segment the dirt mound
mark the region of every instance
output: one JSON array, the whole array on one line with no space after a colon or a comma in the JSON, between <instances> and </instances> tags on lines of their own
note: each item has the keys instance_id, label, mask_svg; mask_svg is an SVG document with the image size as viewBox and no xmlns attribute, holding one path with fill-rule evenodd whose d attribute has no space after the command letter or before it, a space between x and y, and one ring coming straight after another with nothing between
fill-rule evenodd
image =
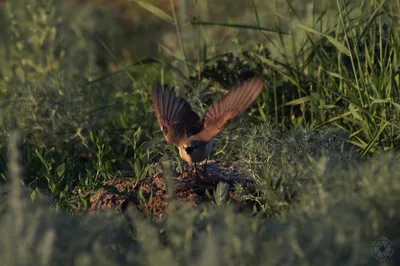
<instances>
[{"instance_id":1,"label":"dirt mound","mask_svg":"<svg viewBox=\"0 0 400 266\"><path fill-rule=\"evenodd\" d=\"M100 190L91 193L90 202L90 211L113 209L124 211L128 206L132 204L147 214L151 214L154 219L162 219L168 212L168 204L172 197L184 204L188 204L195 207L210 201L210 194L212 196L219 182L227 183L229 198L234 202L239 203L237 207L239 211L247 207L252 207L252 203L239 197L234 191L235 184L241 184L249 194L255 191L255 181L239 173L238 168L231 163L215 161L208 161L206 168L202 165L197 166L197 173L193 166L188 167L182 173L176 170L172 170L167 174L160 170L153 176L137 182L135 182L127 178L119 178L106 183ZM172 183L172 187L169 192L167 184Z\"/></svg>"}]
</instances>

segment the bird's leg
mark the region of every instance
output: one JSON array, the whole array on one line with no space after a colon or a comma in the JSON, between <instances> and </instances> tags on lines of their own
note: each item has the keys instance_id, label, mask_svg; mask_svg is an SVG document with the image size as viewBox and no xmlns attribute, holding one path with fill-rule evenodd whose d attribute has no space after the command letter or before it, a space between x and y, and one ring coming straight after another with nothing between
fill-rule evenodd
<instances>
[{"instance_id":1,"label":"bird's leg","mask_svg":"<svg viewBox=\"0 0 400 266\"><path fill-rule=\"evenodd\" d=\"M192 163L194 164L194 168L196 175L198 174L197 167L197 163L196 162Z\"/></svg>"},{"instance_id":2,"label":"bird's leg","mask_svg":"<svg viewBox=\"0 0 400 266\"><path fill-rule=\"evenodd\" d=\"M199 183L201 180L200 175L197 168L197 164L195 161L194 165L195 171L195 178L197 183Z\"/></svg>"},{"instance_id":3,"label":"bird's leg","mask_svg":"<svg viewBox=\"0 0 400 266\"><path fill-rule=\"evenodd\" d=\"M206 170L208 159L205 159L205 162L203 167L203 171L206 173L207 173Z\"/></svg>"}]
</instances>

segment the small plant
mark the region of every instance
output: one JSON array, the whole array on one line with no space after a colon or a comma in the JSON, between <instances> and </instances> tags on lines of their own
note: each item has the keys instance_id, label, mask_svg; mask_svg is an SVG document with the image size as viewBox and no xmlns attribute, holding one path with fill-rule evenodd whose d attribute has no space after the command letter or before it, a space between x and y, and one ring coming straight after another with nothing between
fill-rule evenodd
<instances>
[{"instance_id":1,"label":"small plant","mask_svg":"<svg viewBox=\"0 0 400 266\"><path fill-rule=\"evenodd\" d=\"M94 132L90 132L90 140L92 145L84 142L83 144L94 156L92 163L94 172L89 179L94 183L102 181L111 179L115 174L112 165L116 160L112 158L111 149L105 142L104 135L104 130L100 130L96 136ZM91 146L95 146L92 148Z\"/></svg>"},{"instance_id":2,"label":"small plant","mask_svg":"<svg viewBox=\"0 0 400 266\"><path fill-rule=\"evenodd\" d=\"M155 173L155 170L151 163L153 154L154 152L150 151L146 142L142 140L142 131L140 127L134 132L132 140L126 136L124 137L130 145L130 147L133 151L133 157L131 161L128 161L133 170L134 168L135 176L138 180L144 179L149 173L151 175Z\"/></svg>"}]
</instances>

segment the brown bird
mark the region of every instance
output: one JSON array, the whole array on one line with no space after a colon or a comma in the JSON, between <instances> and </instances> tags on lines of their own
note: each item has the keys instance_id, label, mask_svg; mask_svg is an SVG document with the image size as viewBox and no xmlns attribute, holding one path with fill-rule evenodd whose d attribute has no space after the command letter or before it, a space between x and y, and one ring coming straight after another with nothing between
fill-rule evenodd
<instances>
[{"instance_id":1,"label":"brown bird","mask_svg":"<svg viewBox=\"0 0 400 266\"><path fill-rule=\"evenodd\" d=\"M209 106L202 119L192 109L189 103L185 100L176 96L175 92L165 89L164 91L161 85L156 85L153 90L152 95L152 100L156 116L161 129L165 137L168 142L177 146L182 159L189 163L193 163L200 162L207 159L212 149L212 140L236 117L248 108L255 100L262 90L263 86L263 82L262 78L256 77L243 82L235 87L231 88L229 92Z\"/></svg>"}]
</instances>

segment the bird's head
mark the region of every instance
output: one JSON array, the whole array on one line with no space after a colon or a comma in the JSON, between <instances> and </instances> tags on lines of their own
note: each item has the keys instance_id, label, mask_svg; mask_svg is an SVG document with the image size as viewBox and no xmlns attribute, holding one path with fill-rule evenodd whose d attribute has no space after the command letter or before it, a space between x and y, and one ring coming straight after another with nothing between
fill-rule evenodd
<instances>
[{"instance_id":1,"label":"bird's head","mask_svg":"<svg viewBox=\"0 0 400 266\"><path fill-rule=\"evenodd\" d=\"M199 162L204 160L207 159L211 151L212 147L212 143L210 142L206 142L199 140L190 140L189 138L189 140L183 143L178 147L179 149L180 156L186 161L190 163L195 162Z\"/></svg>"}]
</instances>

